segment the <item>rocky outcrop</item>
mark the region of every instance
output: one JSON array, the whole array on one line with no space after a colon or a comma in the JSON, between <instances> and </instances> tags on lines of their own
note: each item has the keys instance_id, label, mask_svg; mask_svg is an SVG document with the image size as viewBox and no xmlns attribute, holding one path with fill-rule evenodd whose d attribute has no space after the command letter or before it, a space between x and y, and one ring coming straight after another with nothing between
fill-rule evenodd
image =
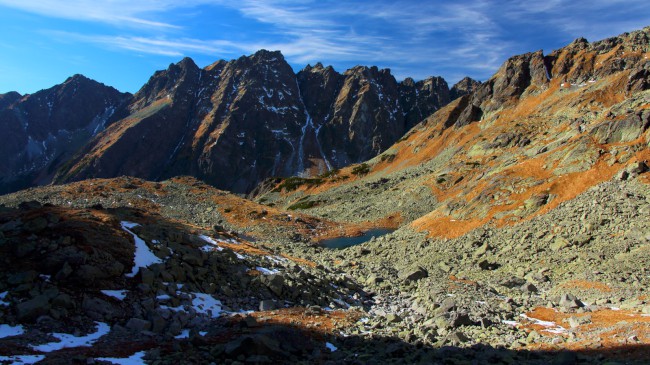
<instances>
[{"instance_id":1,"label":"rocky outcrop","mask_svg":"<svg viewBox=\"0 0 650 365\"><path fill-rule=\"evenodd\" d=\"M650 26L642 30L591 43L580 37L564 48L556 50L545 56L541 50L536 52L515 56L507 60L491 79L477 87L468 103L461 103L463 110L454 113L458 116L455 126L463 126L481 119L485 115L513 105L523 96L538 93L547 88L552 78L562 78L562 87L583 86L621 71L631 70L627 90L631 92L641 91L647 89L650 63L644 55L650 36Z\"/></svg>"},{"instance_id":2,"label":"rocky outcrop","mask_svg":"<svg viewBox=\"0 0 650 365\"><path fill-rule=\"evenodd\" d=\"M0 155L4 157L0 162L0 194L40 184L49 183L55 170L60 166L95 135L119 118L130 96L80 75L75 75L66 80L63 84L25 96L12 92L0 96L0 128L3 134L3 142L0 146Z\"/></svg>"},{"instance_id":3,"label":"rocky outcrop","mask_svg":"<svg viewBox=\"0 0 650 365\"><path fill-rule=\"evenodd\" d=\"M474 80L468 77L465 77L455 84L454 84L450 90L450 99L453 100L465 95L471 94L473 92L481 85L481 81Z\"/></svg>"},{"instance_id":4,"label":"rocky outcrop","mask_svg":"<svg viewBox=\"0 0 650 365\"><path fill-rule=\"evenodd\" d=\"M442 77L432 77L416 82L411 78L407 78L399 84L400 90L400 100L404 110L405 118L405 122L407 130L411 128L434 112L454 99L450 95L450 91L447 83Z\"/></svg>"}]
</instances>

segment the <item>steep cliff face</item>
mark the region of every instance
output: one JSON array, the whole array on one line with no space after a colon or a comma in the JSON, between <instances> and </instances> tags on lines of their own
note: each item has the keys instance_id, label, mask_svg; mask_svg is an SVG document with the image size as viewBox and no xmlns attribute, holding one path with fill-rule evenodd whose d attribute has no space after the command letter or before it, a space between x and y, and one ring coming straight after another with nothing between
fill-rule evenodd
<instances>
[{"instance_id":1,"label":"steep cliff face","mask_svg":"<svg viewBox=\"0 0 650 365\"><path fill-rule=\"evenodd\" d=\"M446 81L440 77L432 77L416 82L410 78L405 79L400 85L401 102L404 109L406 129L410 129L425 118L432 114L443 106L449 103L452 99L449 87Z\"/></svg>"},{"instance_id":2,"label":"steep cliff face","mask_svg":"<svg viewBox=\"0 0 650 365\"><path fill-rule=\"evenodd\" d=\"M66 80L63 84L25 96L12 92L0 96L0 128L3 134L3 142L0 146L0 179L0 194L49 182L55 170L93 137L122 115L130 95L121 93L114 89L79 75L75 75Z\"/></svg>"},{"instance_id":3,"label":"steep cliff face","mask_svg":"<svg viewBox=\"0 0 650 365\"><path fill-rule=\"evenodd\" d=\"M454 100L464 95L470 94L476 90L481 84L481 81L474 80L468 77L465 77L455 84L452 87L449 92L451 100Z\"/></svg>"},{"instance_id":4,"label":"steep cliff face","mask_svg":"<svg viewBox=\"0 0 650 365\"><path fill-rule=\"evenodd\" d=\"M412 98L403 98L404 90L387 69L357 66L341 74L321 64L308 66L296 75L280 53L263 50L250 56L227 62L219 61L203 69L198 68L191 59L185 59L163 71L156 72L135 96L128 107L129 115L113 125L87 146L55 178L60 182L89 178L127 175L157 180L179 175L192 175L218 187L237 192L248 192L261 181L272 176L313 176L376 156L400 138L408 128L449 100L449 89L442 78L432 78L414 84L412 91L418 94Z\"/></svg>"}]
</instances>

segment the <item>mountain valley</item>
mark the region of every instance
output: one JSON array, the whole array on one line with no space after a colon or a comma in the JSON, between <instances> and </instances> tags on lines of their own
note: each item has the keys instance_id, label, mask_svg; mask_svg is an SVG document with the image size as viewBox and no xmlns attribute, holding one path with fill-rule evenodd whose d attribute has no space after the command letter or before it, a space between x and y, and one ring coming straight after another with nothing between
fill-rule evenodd
<instances>
[{"instance_id":1,"label":"mountain valley","mask_svg":"<svg viewBox=\"0 0 650 365\"><path fill-rule=\"evenodd\" d=\"M450 88L442 78L396 81L388 70L358 66L341 74L318 63L294 74L280 53L264 51L232 61L220 61L200 70L189 58L158 72L133 96L102 86L101 102L75 127L50 126L38 139L24 134L36 125L22 113L34 99L64 95L71 84L93 82L77 75L44 94L0 96L0 125L15 125L16 141L27 140L26 145L7 145L4 171L20 171L28 189L0 195L0 362L60 364L77 363L176 363L471 364L645 364L650 357L650 126L650 27L591 43L582 38L546 55L541 51L510 57L490 79L480 84L468 78ZM375 228L390 232L342 250L322 247L324 239L358 236ZM83 143L66 146L55 138L64 134ZM24 174L26 163L37 167Z\"/></svg>"}]
</instances>

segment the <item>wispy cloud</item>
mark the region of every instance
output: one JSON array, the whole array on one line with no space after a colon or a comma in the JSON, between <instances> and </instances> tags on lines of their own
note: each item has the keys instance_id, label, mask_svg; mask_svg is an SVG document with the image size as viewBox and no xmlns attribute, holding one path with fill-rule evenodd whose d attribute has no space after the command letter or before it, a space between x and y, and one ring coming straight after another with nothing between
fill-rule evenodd
<instances>
[{"instance_id":1,"label":"wispy cloud","mask_svg":"<svg viewBox=\"0 0 650 365\"><path fill-rule=\"evenodd\" d=\"M281 50L289 61L297 65L320 61L337 65L372 64L392 68L399 78L411 75L417 77L443 73L445 77L458 79L467 74L480 80L489 77L506 58L516 53L532 51L545 47L539 40L555 37L570 38L585 36L592 40L612 35L650 23L650 7L645 0L551 0L536 2L508 0L497 3L487 0L460 0L452 2L440 2L369 0L348 1L248 0L231 1L225 0L71 0L63 2L56 0L0 0L0 5L51 17L106 24L114 27L113 31L100 34L81 34L75 31L48 32L58 39L95 44L108 48L172 57L206 55L222 57L253 52L261 48ZM192 20L226 10L262 29L252 29L231 21L227 26L234 29L241 26L236 38L211 33L207 35L193 25ZM184 17L176 16L183 11Z\"/></svg>"},{"instance_id":2,"label":"wispy cloud","mask_svg":"<svg viewBox=\"0 0 650 365\"><path fill-rule=\"evenodd\" d=\"M230 52L234 49L241 51L248 52L254 49L254 45L246 46L228 41L222 40L203 40L188 38L173 39L157 38L151 38L139 36L120 36L88 35L52 30L48 30L43 33L64 41L76 41L101 45L143 53L167 56L181 57L188 53L209 54L216 54Z\"/></svg>"},{"instance_id":3,"label":"wispy cloud","mask_svg":"<svg viewBox=\"0 0 650 365\"><path fill-rule=\"evenodd\" d=\"M165 0L160 1L146 0L112 0L108 1L78 0L69 0L65 1L51 0L24 1L20 0L0 0L0 5L25 11L49 17L105 23L135 27L168 28L178 28L180 26L154 20L153 15L157 13L162 13L176 7L173 2Z\"/></svg>"}]
</instances>

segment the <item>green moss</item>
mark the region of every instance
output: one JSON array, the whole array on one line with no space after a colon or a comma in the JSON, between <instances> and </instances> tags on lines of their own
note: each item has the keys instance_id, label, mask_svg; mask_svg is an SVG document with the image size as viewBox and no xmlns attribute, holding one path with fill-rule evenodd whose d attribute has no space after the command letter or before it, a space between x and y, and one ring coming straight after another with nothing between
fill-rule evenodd
<instances>
[{"instance_id":1,"label":"green moss","mask_svg":"<svg viewBox=\"0 0 650 365\"><path fill-rule=\"evenodd\" d=\"M361 164L356 166L352 169L352 174L357 175L364 175L370 172L370 167L368 164L364 163Z\"/></svg>"},{"instance_id":2,"label":"green moss","mask_svg":"<svg viewBox=\"0 0 650 365\"><path fill-rule=\"evenodd\" d=\"M396 155L394 154L384 154L380 156L380 161L383 162L387 161L388 162L392 162L396 157Z\"/></svg>"},{"instance_id":3,"label":"green moss","mask_svg":"<svg viewBox=\"0 0 650 365\"><path fill-rule=\"evenodd\" d=\"M323 179L332 177L338 175L338 173L341 171L338 169L335 169L328 171L318 176L319 178Z\"/></svg>"},{"instance_id":4,"label":"green moss","mask_svg":"<svg viewBox=\"0 0 650 365\"><path fill-rule=\"evenodd\" d=\"M293 204L287 208L288 210L307 209L311 208L316 205L316 201L303 200Z\"/></svg>"},{"instance_id":5,"label":"green moss","mask_svg":"<svg viewBox=\"0 0 650 365\"><path fill-rule=\"evenodd\" d=\"M323 182L323 179L319 177L317 178L307 178L293 177L289 177L284 180L273 190L274 192L287 191L293 191L302 185L306 185L310 186L319 185Z\"/></svg>"}]
</instances>

